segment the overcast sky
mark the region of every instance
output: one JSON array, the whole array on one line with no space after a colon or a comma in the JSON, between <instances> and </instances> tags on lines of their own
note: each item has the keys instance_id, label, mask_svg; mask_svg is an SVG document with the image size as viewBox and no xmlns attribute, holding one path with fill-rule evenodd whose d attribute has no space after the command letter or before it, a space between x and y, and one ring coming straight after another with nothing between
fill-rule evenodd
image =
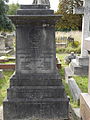
<instances>
[{"instance_id":1,"label":"overcast sky","mask_svg":"<svg viewBox=\"0 0 90 120\"><path fill-rule=\"evenodd\" d=\"M32 4L33 0L9 0L10 5L12 3L17 3L18 2L20 4ZM59 0L50 0L51 8L52 10L53 8L56 12L58 6Z\"/></svg>"}]
</instances>

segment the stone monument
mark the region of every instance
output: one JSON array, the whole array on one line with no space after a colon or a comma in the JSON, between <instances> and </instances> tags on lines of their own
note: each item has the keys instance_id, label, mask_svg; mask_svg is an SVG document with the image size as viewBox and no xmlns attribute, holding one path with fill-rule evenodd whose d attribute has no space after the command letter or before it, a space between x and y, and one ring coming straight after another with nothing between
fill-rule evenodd
<instances>
[{"instance_id":1,"label":"stone monument","mask_svg":"<svg viewBox=\"0 0 90 120\"><path fill-rule=\"evenodd\" d=\"M82 93L80 99L80 110L81 116L83 120L90 120L90 37L86 39L85 42L85 47L87 50L89 54L89 74L88 87L88 93Z\"/></svg>"},{"instance_id":2,"label":"stone monument","mask_svg":"<svg viewBox=\"0 0 90 120\"><path fill-rule=\"evenodd\" d=\"M13 34L7 34L7 37L5 41L5 46L9 49L14 49L14 38Z\"/></svg>"},{"instance_id":3,"label":"stone monument","mask_svg":"<svg viewBox=\"0 0 90 120\"><path fill-rule=\"evenodd\" d=\"M56 62L55 41L55 22L59 19L60 19L61 15L54 15L54 11L49 9L45 4L34 4L30 5L21 5L21 9L17 10L17 15L8 16L12 19L13 22L16 26L16 71L12 78L10 80L10 86L8 90L7 91L7 97L5 101L3 103L3 114L4 120L49 120L68 119L68 113L69 101L66 95L64 89L64 85L63 87L62 82L56 67Z\"/></svg>"},{"instance_id":4,"label":"stone monument","mask_svg":"<svg viewBox=\"0 0 90 120\"><path fill-rule=\"evenodd\" d=\"M77 56L76 59L72 60L72 61L69 67L67 68L65 68L65 72L67 75L67 71L70 71L70 74L72 74L72 76L75 75L83 75L81 76L86 75L88 75L88 68L89 62L88 53L85 47L85 40L88 36L89 38L90 30L90 0L84 0L83 5L83 7L75 8L74 10L74 14L83 14L82 29L82 33L81 48L81 56Z\"/></svg>"},{"instance_id":5,"label":"stone monument","mask_svg":"<svg viewBox=\"0 0 90 120\"><path fill-rule=\"evenodd\" d=\"M50 8L50 4L49 0L34 0L33 3L33 4L37 4L40 5L38 4L48 5Z\"/></svg>"},{"instance_id":6,"label":"stone monument","mask_svg":"<svg viewBox=\"0 0 90 120\"><path fill-rule=\"evenodd\" d=\"M7 54L5 52L5 39L3 35L0 35L0 56Z\"/></svg>"}]
</instances>

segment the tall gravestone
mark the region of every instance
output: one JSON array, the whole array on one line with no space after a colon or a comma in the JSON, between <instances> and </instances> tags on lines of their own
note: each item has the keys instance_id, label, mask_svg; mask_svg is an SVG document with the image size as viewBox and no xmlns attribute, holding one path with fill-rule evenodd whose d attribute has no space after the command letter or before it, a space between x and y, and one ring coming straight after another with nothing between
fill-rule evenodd
<instances>
[{"instance_id":1,"label":"tall gravestone","mask_svg":"<svg viewBox=\"0 0 90 120\"><path fill-rule=\"evenodd\" d=\"M85 43L85 47L88 52L89 56L89 74L88 87L88 93L82 93L80 99L80 113L83 120L90 120L90 37L88 37L87 39L86 37Z\"/></svg>"},{"instance_id":2,"label":"tall gravestone","mask_svg":"<svg viewBox=\"0 0 90 120\"><path fill-rule=\"evenodd\" d=\"M72 60L72 63L71 61L70 66L65 68L66 78L68 79L67 75L68 76L73 75L71 76L76 75L81 75L79 76L88 75L88 70L89 62L88 53L85 47L85 39L89 36L90 32L90 0L83 0L83 7L75 8L74 9L74 14L81 14L83 15L82 28L82 33L81 48L81 55L76 57L76 59ZM69 70L69 75L68 73Z\"/></svg>"},{"instance_id":3,"label":"tall gravestone","mask_svg":"<svg viewBox=\"0 0 90 120\"><path fill-rule=\"evenodd\" d=\"M85 40L88 36L89 38L90 30L90 0L84 0L83 5L83 7L75 8L74 11L75 14L82 14L83 15L82 28L82 35L81 48L81 56L83 57L87 57L88 55L88 53L85 47Z\"/></svg>"},{"instance_id":4,"label":"tall gravestone","mask_svg":"<svg viewBox=\"0 0 90 120\"><path fill-rule=\"evenodd\" d=\"M3 103L3 112L4 120L38 120L36 119L43 120L47 120L51 119L55 120L62 119L67 119L68 117L68 110L69 102L66 96L63 85L62 84L61 78L59 76L56 66L56 62L55 41L55 23L57 19L60 19L60 16L54 15L54 11L49 9L50 6L45 4L34 4L32 5L21 5L21 9L17 10L17 15L13 16L9 16L12 20L16 26L16 72L10 80L10 86L8 90L7 91L7 97L5 101Z\"/></svg>"}]
</instances>

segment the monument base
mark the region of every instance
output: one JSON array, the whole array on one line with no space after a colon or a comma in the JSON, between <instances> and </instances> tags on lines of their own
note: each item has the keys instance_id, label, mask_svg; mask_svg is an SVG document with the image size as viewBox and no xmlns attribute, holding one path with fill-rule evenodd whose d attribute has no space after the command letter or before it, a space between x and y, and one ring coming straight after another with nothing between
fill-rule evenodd
<instances>
[{"instance_id":1,"label":"monument base","mask_svg":"<svg viewBox=\"0 0 90 120\"><path fill-rule=\"evenodd\" d=\"M68 119L69 105L69 101L66 95L64 89L64 85L63 87L62 82L58 74L33 74L35 75L30 75L28 79L28 77L24 78L26 76L22 76L23 79L17 79L16 75L13 76L10 81L10 87L7 91L7 98L3 103L3 111L4 120L41 120L56 120L60 119L61 120Z\"/></svg>"},{"instance_id":2,"label":"monument base","mask_svg":"<svg viewBox=\"0 0 90 120\"><path fill-rule=\"evenodd\" d=\"M90 120L90 95L87 93L82 93L80 99L80 110L81 116L83 120Z\"/></svg>"},{"instance_id":3,"label":"monument base","mask_svg":"<svg viewBox=\"0 0 90 120\"><path fill-rule=\"evenodd\" d=\"M67 114L68 116L68 110L67 112L68 106L68 100L66 99L61 99L47 98L49 99L45 99L37 101L38 100L30 101L18 101L20 100L8 101L9 100L4 101L3 105L4 109L4 120L55 120L53 119L57 120L59 119L62 120L66 119L68 118Z\"/></svg>"}]
</instances>

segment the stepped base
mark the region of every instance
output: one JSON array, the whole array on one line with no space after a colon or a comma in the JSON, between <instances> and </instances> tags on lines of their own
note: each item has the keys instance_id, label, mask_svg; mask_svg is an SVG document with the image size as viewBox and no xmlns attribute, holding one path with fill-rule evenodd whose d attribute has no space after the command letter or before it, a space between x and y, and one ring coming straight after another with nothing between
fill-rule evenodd
<instances>
[{"instance_id":1,"label":"stepped base","mask_svg":"<svg viewBox=\"0 0 90 120\"><path fill-rule=\"evenodd\" d=\"M23 79L15 74L11 79L10 82L10 87L7 91L7 98L3 103L4 116L4 120L61 120L68 119L69 105L69 101L65 93L64 87L58 73L56 74L34 74L34 75L32 74L25 78L25 76L22 76Z\"/></svg>"},{"instance_id":2,"label":"stepped base","mask_svg":"<svg viewBox=\"0 0 90 120\"><path fill-rule=\"evenodd\" d=\"M30 101L18 101L20 100L11 101L5 100L3 104L4 111L3 115L4 113L4 120L59 120L59 119L61 120L68 119L68 99L59 99L61 98L57 99L49 98L48 99L44 99L40 101L41 100L37 101L38 100Z\"/></svg>"}]
</instances>

